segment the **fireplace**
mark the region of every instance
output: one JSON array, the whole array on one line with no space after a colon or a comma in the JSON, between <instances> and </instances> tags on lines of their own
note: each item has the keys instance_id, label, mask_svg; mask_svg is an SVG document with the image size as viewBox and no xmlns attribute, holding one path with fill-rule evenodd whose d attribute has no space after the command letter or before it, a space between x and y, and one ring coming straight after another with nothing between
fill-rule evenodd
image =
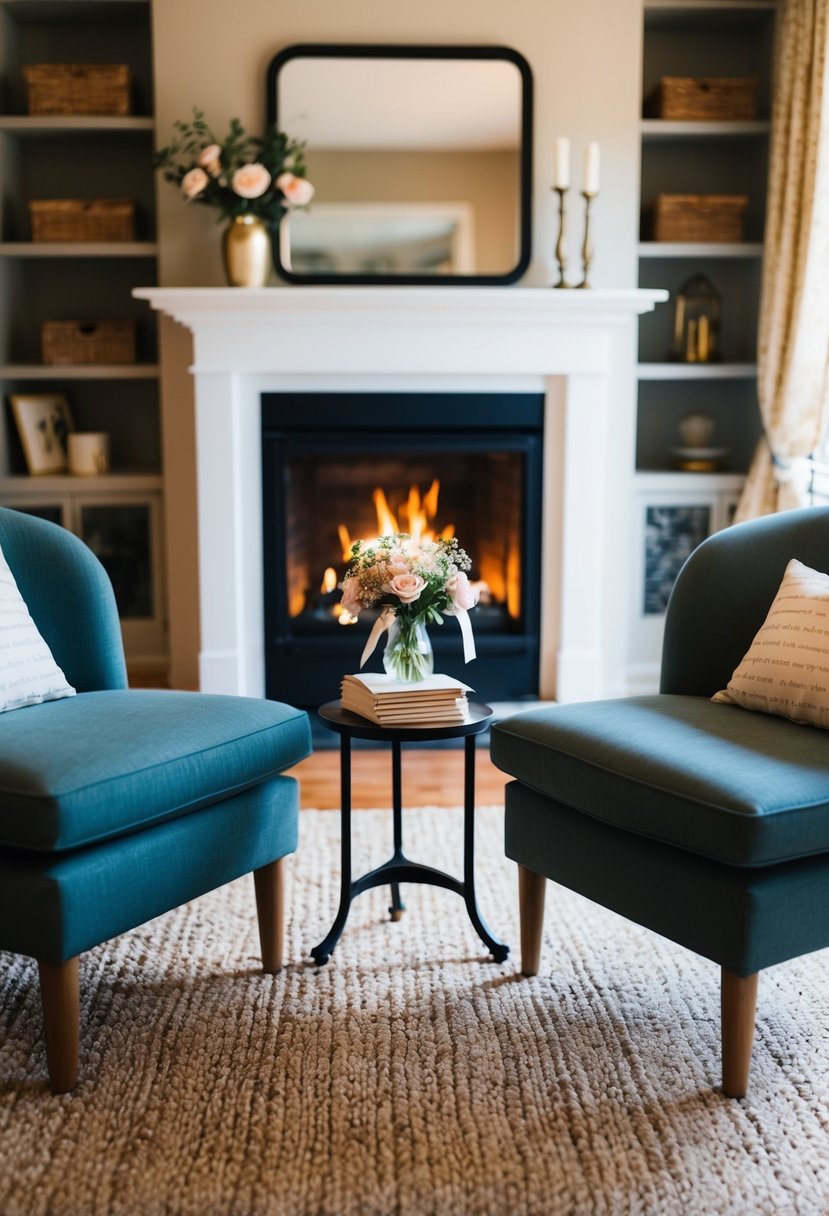
<instances>
[{"instance_id":1,"label":"fireplace","mask_svg":"<svg viewBox=\"0 0 829 1216\"><path fill-rule=\"evenodd\" d=\"M262 402L263 534L266 696L310 707L337 697L342 674L355 671L375 615L363 612L356 621L341 612L339 584L348 563L351 544L397 530L426 535L456 535L473 562L469 577L480 584L480 603L471 613L478 659L466 667L458 625L451 618L430 629L437 669L470 683L481 700L511 701L538 696L543 394L525 393L264 393ZM381 670L381 644L365 670Z\"/></svg>"},{"instance_id":2,"label":"fireplace","mask_svg":"<svg viewBox=\"0 0 829 1216\"><path fill-rule=\"evenodd\" d=\"M629 550L633 515L632 478L635 450L635 317L667 298L665 291L617 288L564 292L538 287L308 287L300 288L142 288L133 292L190 330L193 339L199 560L200 687L208 692L263 696L265 689L261 403L263 393L490 392L545 394L539 689L541 697L568 701L621 695L629 689L629 622L635 601ZM189 534L173 521L169 534L181 549Z\"/></svg>"}]
</instances>

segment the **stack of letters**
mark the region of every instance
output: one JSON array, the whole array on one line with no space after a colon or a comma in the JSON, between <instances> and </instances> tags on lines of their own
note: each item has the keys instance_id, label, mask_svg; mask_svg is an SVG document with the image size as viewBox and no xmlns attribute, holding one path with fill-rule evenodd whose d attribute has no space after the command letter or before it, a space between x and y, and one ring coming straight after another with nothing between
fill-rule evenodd
<instances>
[{"instance_id":1,"label":"stack of letters","mask_svg":"<svg viewBox=\"0 0 829 1216\"><path fill-rule=\"evenodd\" d=\"M341 702L343 708L359 715L382 727L425 727L459 725L469 721L467 696L468 686L446 675L434 674L416 683L404 683L384 674L344 675L341 686Z\"/></svg>"}]
</instances>

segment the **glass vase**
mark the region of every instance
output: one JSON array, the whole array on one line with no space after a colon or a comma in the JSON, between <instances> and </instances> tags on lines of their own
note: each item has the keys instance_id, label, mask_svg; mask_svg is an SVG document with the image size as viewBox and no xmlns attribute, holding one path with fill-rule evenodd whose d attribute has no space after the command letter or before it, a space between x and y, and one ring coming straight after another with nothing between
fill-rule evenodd
<instances>
[{"instance_id":1,"label":"glass vase","mask_svg":"<svg viewBox=\"0 0 829 1216\"><path fill-rule=\"evenodd\" d=\"M388 632L388 637L383 656L384 671L393 678L406 683L417 683L432 673L434 666L434 657L431 644L425 624L422 619L395 615Z\"/></svg>"}]
</instances>

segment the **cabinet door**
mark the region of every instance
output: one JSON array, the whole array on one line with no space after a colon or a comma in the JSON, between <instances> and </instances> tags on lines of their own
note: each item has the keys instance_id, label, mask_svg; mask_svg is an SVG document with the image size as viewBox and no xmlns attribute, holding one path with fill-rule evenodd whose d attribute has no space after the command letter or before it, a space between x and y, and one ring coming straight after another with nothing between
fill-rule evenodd
<instances>
[{"instance_id":1,"label":"cabinet door","mask_svg":"<svg viewBox=\"0 0 829 1216\"><path fill-rule=\"evenodd\" d=\"M660 661L666 608L676 578L684 563L698 545L710 535L731 523L739 496L739 486L733 485L723 488L693 484L693 474L659 478L659 484L639 488L636 497L635 559L632 574L633 601L631 605L630 661L629 674L630 692L651 693L658 689ZM692 484L675 484L685 476Z\"/></svg>"},{"instance_id":2,"label":"cabinet door","mask_svg":"<svg viewBox=\"0 0 829 1216\"><path fill-rule=\"evenodd\" d=\"M150 660L165 652L165 625L162 614L160 498L153 495L128 497L120 496L115 500L91 494L76 498L74 529L100 560L112 582L121 620L126 652L133 658Z\"/></svg>"},{"instance_id":3,"label":"cabinet door","mask_svg":"<svg viewBox=\"0 0 829 1216\"><path fill-rule=\"evenodd\" d=\"M3 495L2 506L37 517L62 526L67 526L71 516L71 504L67 499L46 494L42 496L24 496L16 498L12 495Z\"/></svg>"}]
</instances>

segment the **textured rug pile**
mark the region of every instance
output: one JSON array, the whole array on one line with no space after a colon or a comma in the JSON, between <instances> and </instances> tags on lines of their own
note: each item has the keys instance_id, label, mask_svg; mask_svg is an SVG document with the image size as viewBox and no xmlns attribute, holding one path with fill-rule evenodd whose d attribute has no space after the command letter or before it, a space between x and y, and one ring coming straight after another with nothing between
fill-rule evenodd
<instances>
[{"instance_id":1,"label":"textured rug pile","mask_svg":"<svg viewBox=\"0 0 829 1216\"><path fill-rule=\"evenodd\" d=\"M762 976L751 1093L744 1103L727 1100L715 1089L719 1072L718 972L710 964L556 886L549 889L541 974L532 980L519 977L515 868L502 857L502 811L479 812L477 873L482 914L514 950L503 966L488 962L457 895L436 888L404 887L407 910L400 923L389 923L386 889L359 896L330 964L317 969L307 955L331 924L338 898L338 815L328 812L303 812L300 849L289 870L287 967L278 978L260 975L252 882L244 879L92 952L82 958L82 1080L75 1094L54 1098L47 1092L35 967L29 962L0 954L0 1211L6 1216L62 1215L307 1216L545 1216L602 1214L819 1216L829 1210L829 951L775 968ZM425 809L405 813L405 846L410 857L460 872L462 815L456 811ZM390 816L363 811L355 816L355 872L386 859Z\"/></svg>"}]
</instances>

